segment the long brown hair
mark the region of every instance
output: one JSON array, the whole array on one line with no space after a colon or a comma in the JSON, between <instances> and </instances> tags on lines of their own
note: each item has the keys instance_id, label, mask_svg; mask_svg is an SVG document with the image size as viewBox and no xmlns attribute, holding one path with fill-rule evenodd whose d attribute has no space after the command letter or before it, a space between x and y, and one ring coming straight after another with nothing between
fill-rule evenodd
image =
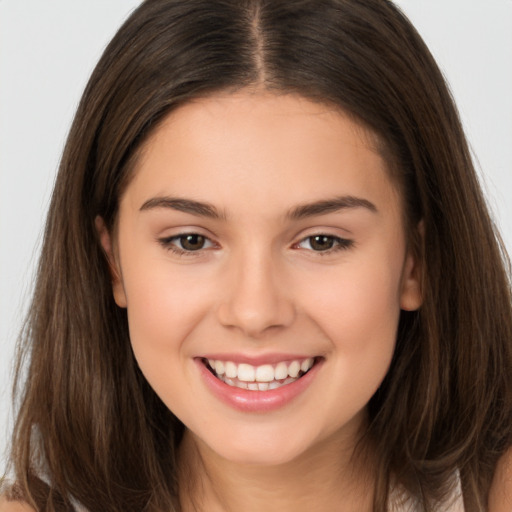
<instances>
[{"instance_id":1,"label":"long brown hair","mask_svg":"<svg viewBox=\"0 0 512 512\"><path fill-rule=\"evenodd\" d=\"M18 494L41 510L70 510L73 498L92 511L179 510L176 453L184 428L154 393L139 370L131 350L125 312L114 304L108 266L93 222L99 214L111 230L115 222L119 199L136 161L139 148L167 114L180 105L200 96L257 85L271 91L296 93L313 100L337 105L377 134L405 201L410 238L422 260L424 304L418 312L402 312L395 355L388 375L369 404L370 424L365 440L371 440L378 458L374 512L386 511L391 485L399 485L418 500L425 511L430 511L452 491L454 476L459 474L467 512L483 511L497 460L512 443L512 327L511 298L504 253L487 211L453 101L439 70L421 38L401 12L388 0L146 0L128 19L106 49L85 90L65 148L50 207L32 306L23 335L18 366L19 410L11 447ZM414 234L421 220L423 238Z\"/></svg>"}]
</instances>

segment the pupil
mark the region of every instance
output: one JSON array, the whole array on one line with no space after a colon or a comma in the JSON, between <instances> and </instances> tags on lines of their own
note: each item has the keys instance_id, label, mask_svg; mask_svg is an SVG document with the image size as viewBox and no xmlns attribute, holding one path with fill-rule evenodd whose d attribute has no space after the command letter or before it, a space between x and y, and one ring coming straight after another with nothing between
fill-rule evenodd
<instances>
[{"instance_id":1,"label":"pupil","mask_svg":"<svg viewBox=\"0 0 512 512\"><path fill-rule=\"evenodd\" d=\"M332 248L334 244L333 238L328 236L322 235L312 237L310 242L311 246L314 250L323 251L327 250Z\"/></svg>"},{"instance_id":2,"label":"pupil","mask_svg":"<svg viewBox=\"0 0 512 512\"><path fill-rule=\"evenodd\" d=\"M200 235L192 234L181 237L180 241L183 248L190 251L193 251L201 249L204 246L205 238Z\"/></svg>"}]
</instances>

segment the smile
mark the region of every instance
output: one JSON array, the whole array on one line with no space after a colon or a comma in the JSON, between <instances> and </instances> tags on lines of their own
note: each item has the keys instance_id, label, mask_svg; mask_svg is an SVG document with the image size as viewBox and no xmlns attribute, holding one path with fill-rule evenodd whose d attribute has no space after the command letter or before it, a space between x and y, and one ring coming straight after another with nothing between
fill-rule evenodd
<instances>
[{"instance_id":1,"label":"smile","mask_svg":"<svg viewBox=\"0 0 512 512\"><path fill-rule=\"evenodd\" d=\"M237 364L231 361L226 361L210 359L202 360L213 375L229 386L252 391L267 391L277 389L295 382L308 372L315 365L315 358L305 358L307 359L295 360L273 364L266 364L255 366L245 363Z\"/></svg>"}]
</instances>

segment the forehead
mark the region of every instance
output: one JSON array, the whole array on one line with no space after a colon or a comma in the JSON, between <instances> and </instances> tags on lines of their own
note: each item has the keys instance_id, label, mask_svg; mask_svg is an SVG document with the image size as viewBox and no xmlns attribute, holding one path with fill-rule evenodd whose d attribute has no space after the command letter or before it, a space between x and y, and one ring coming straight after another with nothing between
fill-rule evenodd
<instances>
[{"instance_id":1,"label":"forehead","mask_svg":"<svg viewBox=\"0 0 512 512\"><path fill-rule=\"evenodd\" d=\"M334 188L338 194L366 195L381 195L380 200L390 200L396 191L391 182L377 136L335 107L311 101L297 95L247 92L243 91L233 94L221 94L188 102L167 116L143 146L134 169L134 174L126 192L140 203L152 195L165 194L180 195L234 205L239 201L246 205L288 206L313 199L309 196L332 196Z\"/></svg>"},{"instance_id":2,"label":"forehead","mask_svg":"<svg viewBox=\"0 0 512 512\"><path fill-rule=\"evenodd\" d=\"M277 131L282 143L287 134L289 142L296 142L305 137L311 138L312 132L316 132L318 137L323 137L326 143L335 139L336 143L351 142L374 152L385 159L384 144L375 132L336 105L314 101L297 94L253 90L248 88L234 93L219 93L195 99L178 107L168 115L143 146L141 153L145 153L163 137L167 137L172 130L177 140L181 135L193 139L198 135L203 135L211 128L217 128L209 134L213 137L226 135L234 142L235 130L246 136L254 135L262 142L272 140ZM260 130L263 124L266 130Z\"/></svg>"}]
</instances>

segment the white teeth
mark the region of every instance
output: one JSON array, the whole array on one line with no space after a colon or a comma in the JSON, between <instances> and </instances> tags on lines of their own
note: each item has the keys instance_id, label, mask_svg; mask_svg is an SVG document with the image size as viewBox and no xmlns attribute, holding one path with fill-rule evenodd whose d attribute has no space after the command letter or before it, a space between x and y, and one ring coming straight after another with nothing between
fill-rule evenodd
<instances>
[{"instance_id":1,"label":"white teeth","mask_svg":"<svg viewBox=\"0 0 512 512\"><path fill-rule=\"evenodd\" d=\"M313 366L314 360L313 358L309 358L305 360L304 360L301 365L301 371L305 372L307 371Z\"/></svg>"},{"instance_id":2,"label":"white teeth","mask_svg":"<svg viewBox=\"0 0 512 512\"><path fill-rule=\"evenodd\" d=\"M237 365L230 361L229 361L225 363L225 370L226 376L232 379L237 377Z\"/></svg>"},{"instance_id":3,"label":"white teeth","mask_svg":"<svg viewBox=\"0 0 512 512\"><path fill-rule=\"evenodd\" d=\"M216 361L215 362L215 366L214 368L217 375L223 375L225 372L224 362L218 360Z\"/></svg>"},{"instance_id":4,"label":"white teeth","mask_svg":"<svg viewBox=\"0 0 512 512\"><path fill-rule=\"evenodd\" d=\"M267 391L293 382L299 378L302 374L310 370L314 364L314 358L308 358L303 360L293 360L288 363L284 362L279 362L274 366L270 364L266 364L259 366L254 366L246 363L236 364L230 361L208 359L208 364L220 380L231 386L252 390Z\"/></svg>"},{"instance_id":5,"label":"white teeth","mask_svg":"<svg viewBox=\"0 0 512 512\"><path fill-rule=\"evenodd\" d=\"M287 363L281 362L279 363L278 363L275 369L275 378L276 380L280 380L285 379L288 375L288 368L286 364Z\"/></svg>"},{"instance_id":6,"label":"white teeth","mask_svg":"<svg viewBox=\"0 0 512 512\"><path fill-rule=\"evenodd\" d=\"M255 381L255 368L251 365L243 363L238 365L238 379L242 381L251 382Z\"/></svg>"},{"instance_id":7,"label":"white teeth","mask_svg":"<svg viewBox=\"0 0 512 512\"><path fill-rule=\"evenodd\" d=\"M270 365L263 365L256 368L255 380L259 382L270 382L274 380L274 370L272 366Z\"/></svg>"},{"instance_id":8,"label":"white teeth","mask_svg":"<svg viewBox=\"0 0 512 512\"><path fill-rule=\"evenodd\" d=\"M301 367L300 363L298 361L294 361L289 365L288 370L288 375L293 378L297 377L300 371Z\"/></svg>"}]
</instances>

